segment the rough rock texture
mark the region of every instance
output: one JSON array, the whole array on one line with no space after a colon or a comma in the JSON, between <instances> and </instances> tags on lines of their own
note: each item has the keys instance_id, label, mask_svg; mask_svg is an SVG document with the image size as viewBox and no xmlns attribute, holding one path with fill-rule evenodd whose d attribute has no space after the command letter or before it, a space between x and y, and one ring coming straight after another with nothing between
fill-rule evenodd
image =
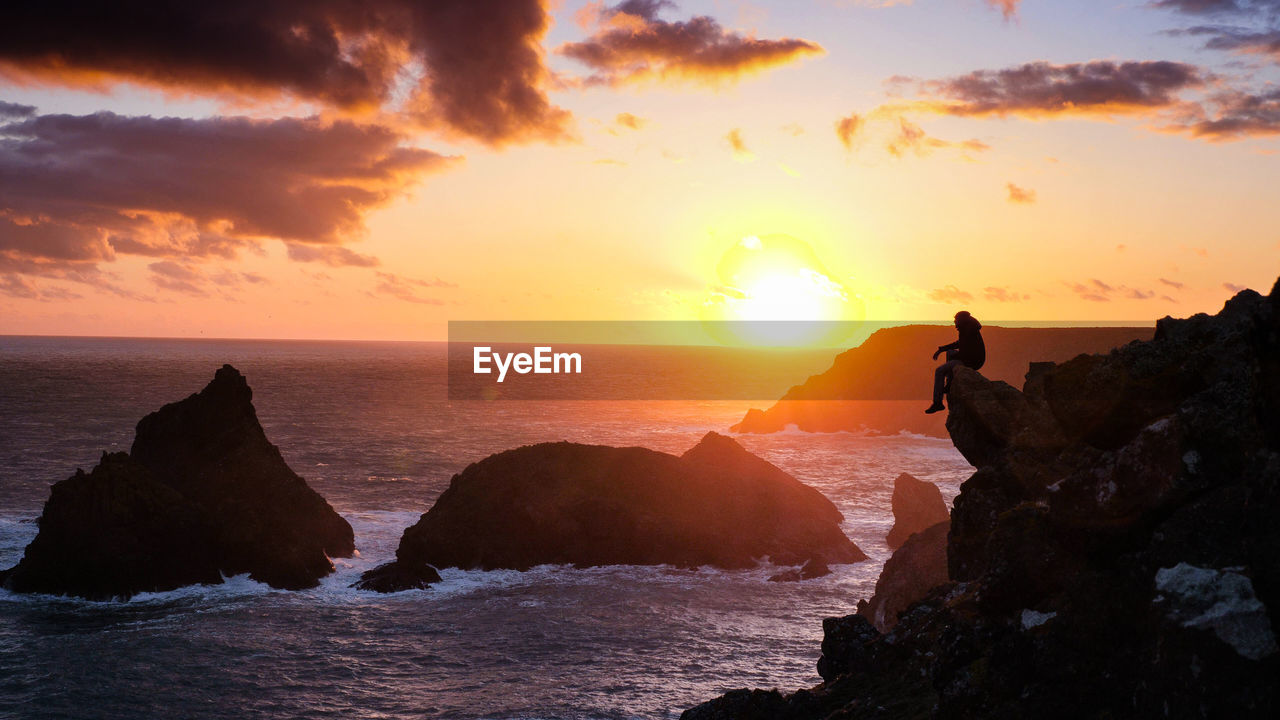
<instances>
[{"instance_id":1,"label":"rough rock texture","mask_svg":"<svg viewBox=\"0 0 1280 720\"><path fill-rule=\"evenodd\" d=\"M895 523L886 537L886 543L890 548L895 550L902 546L911 535L929 528L941 522L949 521L950 513L939 489L933 484L904 473L898 476L895 480L891 503Z\"/></svg>"},{"instance_id":2,"label":"rough rock texture","mask_svg":"<svg viewBox=\"0 0 1280 720\"><path fill-rule=\"evenodd\" d=\"M948 581L947 545L950 522L945 520L914 534L896 550L886 563L876 584L873 596L864 607L860 605L858 614L867 617L879 632L886 632L896 625L900 613L922 598L934 587Z\"/></svg>"},{"instance_id":3,"label":"rough rock texture","mask_svg":"<svg viewBox=\"0 0 1280 720\"><path fill-rule=\"evenodd\" d=\"M955 501L948 547L949 581L902 613L888 634L847 633L824 644L824 657L839 658L849 670L829 676L822 686L782 699L777 717L1275 717L1280 711L1280 655L1275 646L1280 610L1280 384L1280 281L1267 298L1246 290L1230 300L1218 315L1160 320L1154 339L1100 355L1032 367L1022 391L967 370L957 373L947 425L957 447L978 468ZM916 703L887 715L884 709L895 703Z\"/></svg>"},{"instance_id":4,"label":"rough rock texture","mask_svg":"<svg viewBox=\"0 0 1280 720\"><path fill-rule=\"evenodd\" d=\"M439 568L526 569L539 564L610 565L614 564L751 567L767 555L775 564L852 563L866 557L840 530L841 514L829 500L773 465L747 452L731 438L709 432L696 446L679 457L638 447L621 448L560 442L527 446L490 456L453 477L449 487L419 522L405 531L397 551L397 564L411 569L429 565Z\"/></svg>"},{"instance_id":5,"label":"rough rock texture","mask_svg":"<svg viewBox=\"0 0 1280 720\"><path fill-rule=\"evenodd\" d=\"M257 421L247 381L232 366L224 365L202 392L166 406L140 420L130 453L104 454L98 466L54 485L39 522L39 531L17 566L0 574L0 583L15 591L73 595L93 599L126 598L140 592L168 590L195 583L220 584L223 575L247 573L254 579L286 590L311 587L334 569L329 558L353 555L353 529L305 481L290 470Z\"/></svg>"},{"instance_id":6,"label":"rough rock texture","mask_svg":"<svg viewBox=\"0 0 1280 720\"><path fill-rule=\"evenodd\" d=\"M942 415L925 415L922 411L930 402L934 370L939 362L929 357L937 346L955 341L956 331L951 326L911 325L878 330L860 345L838 355L830 369L789 390L780 401L768 410L750 409L733 432L768 433L780 431L793 424L810 432L859 431L894 434L904 431L946 438ZM1030 361L1065 361L1083 353L1105 352L1135 340L1151 339L1153 328L1016 328L984 327L983 332L989 360L982 370L988 377L1012 382L1022 378Z\"/></svg>"}]
</instances>

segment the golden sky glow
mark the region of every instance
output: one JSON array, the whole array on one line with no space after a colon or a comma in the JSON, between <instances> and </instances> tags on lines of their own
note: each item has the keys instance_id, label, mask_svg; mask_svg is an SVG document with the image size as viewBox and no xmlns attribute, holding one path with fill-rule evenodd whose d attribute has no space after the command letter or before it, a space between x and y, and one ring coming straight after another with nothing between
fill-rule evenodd
<instances>
[{"instance_id":1,"label":"golden sky glow","mask_svg":"<svg viewBox=\"0 0 1280 720\"><path fill-rule=\"evenodd\" d=\"M1143 320L1215 310L1241 286L1267 291L1280 273L1280 102L1276 58L1248 50L1207 51L1201 27L1272 22L1262 16L1208 18L1143 2L803 2L557 3L492 3L507 21L477 42L510 43L492 103L476 103L459 87L486 88L471 65L441 67L417 88L368 59L359 83L318 87L304 71L287 79L230 69L212 49L206 65L161 75L149 70L160 56L124 52L107 68L52 66L46 56L0 56L0 141L13 150L1 158L0 218L0 333L439 340L449 320L805 319L944 320L963 307L985 320ZM411 62L409 36L393 41L379 63ZM102 183L66 183L51 168L75 166L80 179L102 171ZM100 168L86 159L109 143L120 159ZM429 48L446 44L427 17L420 35ZM345 30L396 39L391 23ZM84 120L99 110L116 114L109 124Z\"/></svg>"}]
</instances>

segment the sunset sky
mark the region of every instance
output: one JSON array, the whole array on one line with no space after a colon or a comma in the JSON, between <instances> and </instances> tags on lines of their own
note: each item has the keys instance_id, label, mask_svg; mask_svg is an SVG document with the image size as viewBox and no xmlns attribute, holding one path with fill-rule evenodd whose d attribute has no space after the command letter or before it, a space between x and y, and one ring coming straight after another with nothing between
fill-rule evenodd
<instances>
[{"instance_id":1,"label":"sunset sky","mask_svg":"<svg viewBox=\"0 0 1280 720\"><path fill-rule=\"evenodd\" d=\"M30 3L0 24L0 334L41 334L438 340L450 320L626 320L815 315L824 319L939 320L965 307L984 320L1143 320L1215 310L1240 287L1270 290L1280 263L1280 0L632 0L621 4L544 0L293 0L268 4L237 0L153 9L146 2L120 2L109 14L62 2Z\"/></svg>"}]
</instances>

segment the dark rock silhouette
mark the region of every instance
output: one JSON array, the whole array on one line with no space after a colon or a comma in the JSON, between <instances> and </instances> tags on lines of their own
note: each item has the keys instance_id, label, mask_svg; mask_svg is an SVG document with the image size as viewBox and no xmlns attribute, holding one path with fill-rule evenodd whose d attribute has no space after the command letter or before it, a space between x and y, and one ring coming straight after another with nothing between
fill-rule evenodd
<instances>
[{"instance_id":1,"label":"dark rock silhouette","mask_svg":"<svg viewBox=\"0 0 1280 720\"><path fill-rule=\"evenodd\" d=\"M359 589L387 593L427 588L432 584L442 581L438 571L431 565L400 563L394 561L376 567L362 574L361 579L351 586Z\"/></svg>"},{"instance_id":2,"label":"dark rock silhouette","mask_svg":"<svg viewBox=\"0 0 1280 720\"><path fill-rule=\"evenodd\" d=\"M453 477L449 487L418 523L404 531L394 563L412 574L428 564L437 568L524 569L543 564L590 566L621 564L748 568L766 557L781 565L852 563L867 557L840 531L841 514L828 499L773 465L747 452L733 439L711 432L680 457L637 447L620 448L559 442L527 446L490 456ZM370 589L397 589L397 585L381 584Z\"/></svg>"},{"instance_id":3,"label":"dark rock silhouette","mask_svg":"<svg viewBox=\"0 0 1280 720\"><path fill-rule=\"evenodd\" d=\"M752 409L731 429L735 432L766 433L782 431L791 424L810 432L862 431L892 435L904 431L945 438L944 415L923 415L920 403L930 401L931 384L937 364L929 355L938 346L955 340L955 331L951 326L913 325L877 330L860 345L836 356L831 368L790 389L779 402L767 410ZM1151 339L1153 328L1016 328L984 327L983 332L987 348L987 364L982 367L986 377L1013 382L1021 379L1032 361L1065 361L1083 353L1105 352L1135 340Z\"/></svg>"},{"instance_id":4,"label":"dark rock silhouette","mask_svg":"<svg viewBox=\"0 0 1280 720\"><path fill-rule=\"evenodd\" d=\"M934 484L920 480L903 472L895 480L891 503L895 523L886 537L886 543L892 549L896 550L913 534L950 519L949 511L939 489Z\"/></svg>"},{"instance_id":5,"label":"dark rock silhouette","mask_svg":"<svg viewBox=\"0 0 1280 720\"><path fill-rule=\"evenodd\" d=\"M897 549L886 563L876 584L872 598L859 608L858 614L866 617L880 632L886 632L896 624L900 612L921 599L934 587L948 581L947 545L950 522L945 520L913 534Z\"/></svg>"},{"instance_id":6,"label":"dark rock silhouette","mask_svg":"<svg viewBox=\"0 0 1280 720\"><path fill-rule=\"evenodd\" d=\"M1276 636L1280 605L1280 357L1280 286L1278 281L1269 298L1247 290L1230 300L1219 314L1160 320L1154 339L1098 355L1031 367L1022 391L962 369L952 387L948 428L958 449L978 468L954 503L947 553L950 579L904 611L887 635L833 623L822 651L836 671L824 673L825 683L773 703L778 718L873 717L1275 717L1280 711L1280 656ZM722 698L690 711L685 717L741 717Z\"/></svg>"},{"instance_id":7,"label":"dark rock silhouette","mask_svg":"<svg viewBox=\"0 0 1280 720\"><path fill-rule=\"evenodd\" d=\"M312 587L333 569L330 557L348 557L354 553L352 527L285 464L277 448L266 439L251 402L252 391L237 369L225 364L201 392L149 414L139 422L130 453L104 454L98 466L54 485L39 522L39 531L17 566L0 574L0 583L14 591L72 595L92 599L127 598L139 592L169 590L189 584L220 584L223 575L247 573L254 579L285 590Z\"/></svg>"}]
</instances>

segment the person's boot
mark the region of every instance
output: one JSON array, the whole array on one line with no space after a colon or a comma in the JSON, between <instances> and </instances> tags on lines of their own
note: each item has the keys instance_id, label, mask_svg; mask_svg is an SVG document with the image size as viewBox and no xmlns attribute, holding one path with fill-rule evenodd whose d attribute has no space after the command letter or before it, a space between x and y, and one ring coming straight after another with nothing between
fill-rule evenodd
<instances>
[{"instance_id":1,"label":"person's boot","mask_svg":"<svg viewBox=\"0 0 1280 720\"><path fill-rule=\"evenodd\" d=\"M946 409L945 405L940 402L935 401L929 408L925 410L925 414L933 414L941 411Z\"/></svg>"}]
</instances>

